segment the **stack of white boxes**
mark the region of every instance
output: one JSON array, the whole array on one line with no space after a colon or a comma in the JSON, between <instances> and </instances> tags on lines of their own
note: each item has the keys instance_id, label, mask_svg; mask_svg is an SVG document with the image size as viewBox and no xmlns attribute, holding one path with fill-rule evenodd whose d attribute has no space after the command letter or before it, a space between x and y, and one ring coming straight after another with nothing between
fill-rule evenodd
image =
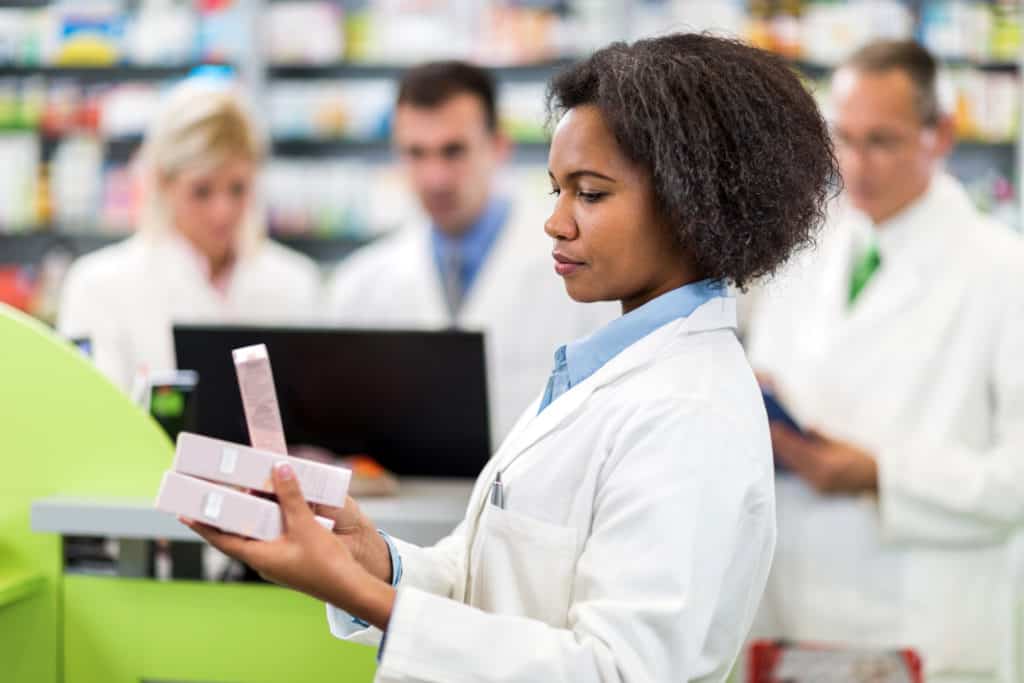
<instances>
[{"instance_id":1,"label":"stack of white boxes","mask_svg":"<svg viewBox=\"0 0 1024 683\"><path fill-rule=\"evenodd\" d=\"M351 478L350 470L288 456L266 346L258 345L233 351L252 447L188 433L179 435L172 469L165 473L155 505L158 509L195 520L234 534L262 540L272 540L282 533L282 516L278 504L249 492L273 493L272 471L279 462L290 463L306 501L340 508L344 506ZM333 528L333 520L317 517L317 521L328 529Z\"/></svg>"}]
</instances>

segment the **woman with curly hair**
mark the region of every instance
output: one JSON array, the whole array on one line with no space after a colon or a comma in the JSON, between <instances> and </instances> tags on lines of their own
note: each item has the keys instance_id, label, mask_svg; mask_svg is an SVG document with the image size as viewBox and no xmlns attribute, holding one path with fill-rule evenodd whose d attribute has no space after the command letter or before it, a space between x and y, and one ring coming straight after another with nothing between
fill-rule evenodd
<instances>
[{"instance_id":1,"label":"woman with curly hair","mask_svg":"<svg viewBox=\"0 0 1024 683\"><path fill-rule=\"evenodd\" d=\"M827 129L812 99L782 61L741 44L704 35L672 35L603 49L553 79L548 97L555 128L548 161L555 206L544 228L554 242L553 265L571 297L580 302L618 300L624 315L596 333L557 349L551 378L476 482L464 522L436 547L422 548L386 536L350 500L343 510L317 510L337 519L335 535L317 526L289 469L275 471L275 485L285 514L285 534L271 543L248 541L193 524L204 537L268 577L326 601L333 633L362 642L380 642L378 682L724 681L737 656L765 585L775 540L772 456L766 417L759 389L734 333L736 308L725 285L742 287L779 267L797 249L811 242L838 176Z\"/></svg>"}]
</instances>

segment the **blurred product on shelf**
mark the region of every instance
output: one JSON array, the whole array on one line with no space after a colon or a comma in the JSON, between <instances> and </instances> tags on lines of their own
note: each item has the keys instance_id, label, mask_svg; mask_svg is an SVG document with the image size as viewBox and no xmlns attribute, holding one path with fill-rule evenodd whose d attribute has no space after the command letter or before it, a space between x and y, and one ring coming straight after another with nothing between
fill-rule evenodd
<instances>
[{"instance_id":1,"label":"blurred product on shelf","mask_svg":"<svg viewBox=\"0 0 1024 683\"><path fill-rule=\"evenodd\" d=\"M86 225L94 222L102 195L103 169L103 150L99 140L93 136L71 136L61 140L50 164L49 181L50 197L53 208L53 218L58 224L67 226Z\"/></svg>"},{"instance_id":2,"label":"blurred product on shelf","mask_svg":"<svg viewBox=\"0 0 1024 683\"><path fill-rule=\"evenodd\" d=\"M999 0L995 2L983 2L976 0L930 0L924 4L918 38L940 58L970 60L980 62L1017 62L1022 43L1020 8L1017 0Z\"/></svg>"},{"instance_id":3,"label":"blurred product on shelf","mask_svg":"<svg viewBox=\"0 0 1024 683\"><path fill-rule=\"evenodd\" d=\"M37 136L25 133L0 134L0 157L4 171L0 176L0 231L9 231L25 229L34 224L38 211L36 203L39 174L39 141Z\"/></svg>"},{"instance_id":4,"label":"blurred product on shelf","mask_svg":"<svg viewBox=\"0 0 1024 683\"><path fill-rule=\"evenodd\" d=\"M496 65L530 64L559 58L577 52L574 12L559 12L552 8L560 4L587 4L583 3L514 3L491 0L472 3L441 0L372 0L344 14L343 46L338 55L351 62L398 65L434 59L453 58L471 59L483 64ZM330 2L308 2L299 12L312 12L315 5L336 5ZM328 29L321 27L322 39L326 43ZM328 9L317 9L323 14Z\"/></svg>"},{"instance_id":5,"label":"blurred product on shelf","mask_svg":"<svg viewBox=\"0 0 1024 683\"><path fill-rule=\"evenodd\" d=\"M350 33L348 59L353 61L386 64L405 64L415 61L451 57L464 57L470 53L474 33L473 10L467 2L460 6L440 0L424 0L417 2L398 0L375 0L350 15L346 29Z\"/></svg>"},{"instance_id":6,"label":"blurred product on shelf","mask_svg":"<svg viewBox=\"0 0 1024 683\"><path fill-rule=\"evenodd\" d=\"M122 64L153 66L173 66L194 61L235 61L243 53L248 35L241 14L241 4L234 0L202 0L193 3L180 0L142 0L136 3L117 0L93 0L89 2L61 0L42 7L0 8L0 64L32 66L101 67Z\"/></svg>"},{"instance_id":7,"label":"blurred product on shelf","mask_svg":"<svg viewBox=\"0 0 1024 683\"><path fill-rule=\"evenodd\" d=\"M1021 81L1019 75L1007 73L991 73L968 69L956 69L949 72L956 94L956 112L957 132L960 139L987 142L1007 142L1018 138L1021 109Z\"/></svg>"},{"instance_id":8,"label":"blurred product on shelf","mask_svg":"<svg viewBox=\"0 0 1024 683\"><path fill-rule=\"evenodd\" d=\"M385 142L389 139L395 94L395 80L388 78L355 78L305 80L277 79L268 89L268 117L272 136L279 140L343 140L363 142ZM541 142L545 141L544 80L510 81L500 84L499 118L505 133L517 142Z\"/></svg>"},{"instance_id":9,"label":"blurred product on shelf","mask_svg":"<svg viewBox=\"0 0 1024 683\"><path fill-rule=\"evenodd\" d=\"M243 11L243 3L252 0L199 0L195 3L199 19L196 46L196 60L206 62L233 63L239 61L247 51L247 43L251 37L247 26L248 19Z\"/></svg>"},{"instance_id":10,"label":"blurred product on shelf","mask_svg":"<svg viewBox=\"0 0 1024 683\"><path fill-rule=\"evenodd\" d=\"M371 219L372 206L386 206L389 202L373 202L373 197L382 195L386 171L356 160L276 160L269 165L265 176L266 198L270 214L270 229L274 235L312 235L369 238L377 229Z\"/></svg>"},{"instance_id":11,"label":"blurred product on shelf","mask_svg":"<svg viewBox=\"0 0 1024 683\"><path fill-rule=\"evenodd\" d=\"M898 39L911 37L914 29L914 19L907 4L898 0L881 0L868 2L833 3L823 2L797 3L805 5L805 12L801 12L800 42L793 56L812 63L833 65L837 63L860 46L874 39Z\"/></svg>"},{"instance_id":12,"label":"blurred product on shelf","mask_svg":"<svg viewBox=\"0 0 1024 683\"><path fill-rule=\"evenodd\" d=\"M56 320L61 285L71 263L71 255L65 250L57 249L48 253L39 264L26 265L6 264L0 263L0 301L32 315L51 324Z\"/></svg>"},{"instance_id":13,"label":"blurred product on shelf","mask_svg":"<svg viewBox=\"0 0 1024 683\"><path fill-rule=\"evenodd\" d=\"M345 43L344 14L341 7L331 2L315 2L297 0L293 2L272 4L267 9L263 26L267 49L267 59L272 65L329 65L342 61L345 57Z\"/></svg>"},{"instance_id":14,"label":"blurred product on shelf","mask_svg":"<svg viewBox=\"0 0 1024 683\"><path fill-rule=\"evenodd\" d=\"M311 139L388 140L391 114L395 95L395 82L391 79L379 79L371 78L334 81L276 81L269 90L268 105L270 131L273 137L289 139Z\"/></svg>"},{"instance_id":15,"label":"blurred product on shelf","mask_svg":"<svg viewBox=\"0 0 1024 683\"><path fill-rule=\"evenodd\" d=\"M988 214L1001 223L1019 231L1022 227L1021 222L1022 218L1013 183L1010 179L993 170L989 170L982 176L966 184L968 194L981 211Z\"/></svg>"},{"instance_id":16,"label":"blurred product on shelf","mask_svg":"<svg viewBox=\"0 0 1024 683\"><path fill-rule=\"evenodd\" d=\"M498 118L502 129L509 137L518 142L547 142L547 132L544 125L546 114L544 104L544 96L546 85L543 81L533 81L531 82L507 82L499 84Z\"/></svg>"},{"instance_id":17,"label":"blurred product on shelf","mask_svg":"<svg viewBox=\"0 0 1024 683\"><path fill-rule=\"evenodd\" d=\"M942 59L988 63L1014 63L1018 60L1022 44L1022 22L1018 0L926 0L917 3L894 0L666 0L639 4L633 27L634 36L649 35L662 31L668 26L679 26L697 30L713 30L737 36L759 47L814 64L832 65L869 40L883 38L894 39L915 37ZM920 9L920 21L915 17L914 8Z\"/></svg>"}]
</instances>

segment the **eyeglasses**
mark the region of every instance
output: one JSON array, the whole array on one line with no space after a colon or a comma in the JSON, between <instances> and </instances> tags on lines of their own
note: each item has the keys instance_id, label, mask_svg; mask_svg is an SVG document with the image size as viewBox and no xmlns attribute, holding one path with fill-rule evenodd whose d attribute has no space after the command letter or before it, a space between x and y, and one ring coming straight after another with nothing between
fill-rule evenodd
<instances>
[{"instance_id":1,"label":"eyeglasses","mask_svg":"<svg viewBox=\"0 0 1024 683\"><path fill-rule=\"evenodd\" d=\"M833 130L833 137L838 153L855 152L869 158L880 159L891 158L898 155L911 146L923 141L925 136L933 135L934 131L928 128L921 127L911 132L902 133L894 131L880 131L870 133L860 139L838 130Z\"/></svg>"}]
</instances>

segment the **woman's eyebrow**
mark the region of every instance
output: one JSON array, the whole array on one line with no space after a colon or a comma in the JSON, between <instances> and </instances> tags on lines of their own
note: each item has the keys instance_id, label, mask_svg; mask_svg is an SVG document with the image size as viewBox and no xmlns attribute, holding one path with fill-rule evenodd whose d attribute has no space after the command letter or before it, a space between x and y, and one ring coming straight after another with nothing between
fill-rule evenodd
<instances>
[{"instance_id":1,"label":"woman's eyebrow","mask_svg":"<svg viewBox=\"0 0 1024 683\"><path fill-rule=\"evenodd\" d=\"M574 180L585 176L589 176L611 182L616 182L614 178L597 172L592 170L584 169L578 169L566 175L566 180ZM555 178L554 174L549 169L548 174L553 181Z\"/></svg>"}]
</instances>

